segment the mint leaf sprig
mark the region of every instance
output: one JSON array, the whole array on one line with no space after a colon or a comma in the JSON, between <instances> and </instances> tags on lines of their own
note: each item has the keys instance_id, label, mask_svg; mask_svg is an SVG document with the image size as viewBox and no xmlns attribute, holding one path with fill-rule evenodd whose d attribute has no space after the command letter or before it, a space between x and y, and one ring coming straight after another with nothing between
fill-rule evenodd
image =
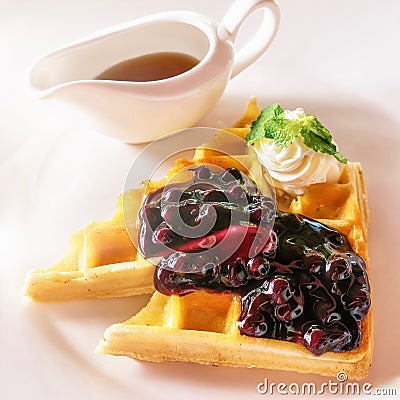
<instances>
[{"instance_id":1,"label":"mint leaf sprig","mask_svg":"<svg viewBox=\"0 0 400 400\"><path fill-rule=\"evenodd\" d=\"M336 147L332 142L332 136L329 131L318 121L317 117L311 114L307 114L302 118L294 120L286 118L284 111L279 104L272 104L261 111L260 115L253 123L250 131L246 137L246 141L250 145L263 138L273 139L276 145L281 147L285 147L292 143L301 134L305 145L316 152L320 152L334 156L340 162L345 164L349 161L343 155L338 152Z\"/></svg>"}]
</instances>

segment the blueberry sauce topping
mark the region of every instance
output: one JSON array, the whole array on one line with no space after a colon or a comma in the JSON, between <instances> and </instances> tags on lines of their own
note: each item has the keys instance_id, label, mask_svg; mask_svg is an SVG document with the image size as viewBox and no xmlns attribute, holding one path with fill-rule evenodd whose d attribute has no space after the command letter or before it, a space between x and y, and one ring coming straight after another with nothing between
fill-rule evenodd
<instances>
[{"instance_id":1,"label":"blueberry sauce topping","mask_svg":"<svg viewBox=\"0 0 400 400\"><path fill-rule=\"evenodd\" d=\"M154 279L156 289L163 294L183 296L199 289L220 293L231 292L241 295L242 311L237 325L242 335L284 340L302 343L312 352L318 355L328 351L338 352L351 350L358 346L361 338L361 323L370 306L369 284L364 260L353 251L346 237L334 229L302 215L276 211L271 197L262 195L253 181L238 170L233 168L221 173L212 172L206 165L193 168L193 180L179 184L168 185L149 194L140 210L140 221L139 248L146 258L159 257Z\"/></svg>"}]
</instances>

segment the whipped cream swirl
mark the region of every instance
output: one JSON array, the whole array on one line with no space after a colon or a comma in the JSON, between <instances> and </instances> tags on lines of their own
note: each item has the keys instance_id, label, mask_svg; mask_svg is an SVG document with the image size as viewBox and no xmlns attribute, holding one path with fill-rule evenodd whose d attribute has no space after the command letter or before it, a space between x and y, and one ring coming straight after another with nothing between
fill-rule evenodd
<instances>
[{"instance_id":1,"label":"whipped cream swirl","mask_svg":"<svg viewBox=\"0 0 400 400\"><path fill-rule=\"evenodd\" d=\"M293 142L286 147L277 146L272 139L264 138L260 139L254 144L254 148L261 164L267 168L270 175L274 180L275 187L284 191L293 196L299 195L303 194L308 186L312 184L324 182L337 182L342 170L342 164L334 157L324 153L317 152L307 147L304 143L303 138L300 134ZM284 110L285 117L292 120L304 118L305 114L303 108L298 108L293 111Z\"/></svg>"}]
</instances>

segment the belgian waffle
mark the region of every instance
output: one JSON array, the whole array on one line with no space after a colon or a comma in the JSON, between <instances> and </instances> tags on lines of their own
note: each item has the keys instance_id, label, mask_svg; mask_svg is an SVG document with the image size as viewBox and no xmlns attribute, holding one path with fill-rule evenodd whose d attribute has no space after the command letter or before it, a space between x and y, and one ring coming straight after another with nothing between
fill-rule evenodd
<instances>
[{"instance_id":1,"label":"belgian waffle","mask_svg":"<svg viewBox=\"0 0 400 400\"><path fill-rule=\"evenodd\" d=\"M155 361L187 361L213 365L226 366L269 368L333 376L343 370L350 379L360 379L367 376L371 360L373 344L372 313L371 309L362 324L362 341L357 349L342 353L328 352L320 356L315 356L300 344L264 338L255 338L241 335L237 327L237 322L241 312L241 301L238 296L230 294L211 294L200 290L185 296L165 296L155 291L146 307L135 316L125 322L113 325L106 330L103 337L96 350L99 353L131 357L137 359ZM301 213L333 227L347 236L354 250L368 262L367 245L367 233L368 213L363 175L360 164L350 163L345 166L338 183L332 184L323 183L311 187L305 194L292 200L288 211Z\"/></svg>"},{"instance_id":2,"label":"belgian waffle","mask_svg":"<svg viewBox=\"0 0 400 400\"><path fill-rule=\"evenodd\" d=\"M116 212L110 220L91 223L70 237L70 251L57 263L47 268L29 270L25 279L24 292L27 297L37 301L60 301L100 297L119 297L152 293L154 289L153 283L154 265L148 261L140 254L132 243L126 230L123 211L133 217L130 224L131 236L136 234L136 218L142 202L144 193L164 184L164 182L149 182L141 188L128 191L120 196ZM223 156L218 152L199 147L191 160L179 159L169 172L169 177L183 167L196 163L206 162L224 167L236 167L246 172L252 167L254 160L246 156L231 157ZM254 98L249 103L242 119L235 124L233 128L227 130L242 138L247 134L252 121L256 119L260 110Z\"/></svg>"},{"instance_id":3,"label":"belgian waffle","mask_svg":"<svg viewBox=\"0 0 400 400\"><path fill-rule=\"evenodd\" d=\"M28 272L25 282L25 294L32 299L38 301L57 301L79 299L95 297L117 297L149 293L153 291L153 281L154 265L143 258L133 245L126 230L122 210L122 202L129 205L129 212L136 216L143 200L143 189L132 189L119 198L117 211L109 221L97 222L92 223L72 235L70 239L71 249L59 262L47 269L35 269ZM137 228L133 224L131 229Z\"/></svg>"},{"instance_id":4,"label":"belgian waffle","mask_svg":"<svg viewBox=\"0 0 400 400\"><path fill-rule=\"evenodd\" d=\"M241 299L235 294L210 294L200 290L183 297L167 296L155 292L146 307L129 320L109 327L97 348L97 352L153 361L187 361L215 365L268 368L318 373L322 375L333 376L340 371L346 372L349 378L362 378L367 375L372 356L373 340L372 309L362 322L362 339L359 348L343 353L328 352L320 356L315 356L300 344L277 340L244 336L239 333L237 321L241 311ZM194 164L206 163L226 167L236 167L249 174L257 181L261 170L254 158L247 155L227 156L200 146L191 160L178 160L170 171L167 179L159 182L148 182L140 189L130 191L120 198L118 209L110 221L92 223L71 237L71 251L58 263L50 268L30 271L26 279L26 294L35 300L63 300L93 297L112 297L154 292L153 282L154 266L140 255L132 244L126 231L122 210L122 200L130 207L129 214L137 216L144 194L163 185L181 168ZM344 168L338 183L323 183L310 186L304 195L291 198L286 195L277 197L278 209L299 213L333 227L347 236L353 249L366 260L368 274L368 211L365 186L361 165L357 163L349 163ZM260 110L255 100L251 100L242 119L229 131L244 139Z\"/></svg>"},{"instance_id":5,"label":"belgian waffle","mask_svg":"<svg viewBox=\"0 0 400 400\"><path fill-rule=\"evenodd\" d=\"M155 266L143 257L133 244L126 229L123 212L131 216L137 216L145 193L161 186L165 181L156 182L146 182L141 189L134 189L130 190L120 197L117 210L114 215L109 221L95 222L72 235L70 239L71 250L58 263L47 269L35 269L28 272L25 283L25 295L36 301L57 301L101 297L120 297L150 293L154 291L153 280ZM262 172L261 168L256 160L248 155L226 156L205 154L207 150L199 148L192 159L188 160L182 159L177 160L168 175L172 175L182 168L191 165L206 162L226 168L234 166L252 175L255 180ZM136 217L133 217L129 227L131 235L138 235L136 223Z\"/></svg>"}]
</instances>

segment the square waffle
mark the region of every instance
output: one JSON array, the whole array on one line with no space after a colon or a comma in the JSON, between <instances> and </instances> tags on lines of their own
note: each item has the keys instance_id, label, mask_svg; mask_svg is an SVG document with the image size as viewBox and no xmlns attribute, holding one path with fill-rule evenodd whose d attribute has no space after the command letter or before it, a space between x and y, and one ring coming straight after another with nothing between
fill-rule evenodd
<instances>
[{"instance_id":1,"label":"square waffle","mask_svg":"<svg viewBox=\"0 0 400 400\"><path fill-rule=\"evenodd\" d=\"M46 269L34 269L28 272L26 276L24 289L26 296L36 301L60 301L98 297L118 297L150 293L154 290L153 283L154 265L143 258L133 245L126 230L122 208L123 201L129 205L129 212L137 216L141 205L144 193L144 189L133 189L120 196L116 212L110 220L101 222L93 222L71 236L69 241L71 249L58 263Z\"/></svg>"},{"instance_id":2,"label":"square waffle","mask_svg":"<svg viewBox=\"0 0 400 400\"><path fill-rule=\"evenodd\" d=\"M353 350L341 353L329 352L319 356L314 355L301 344L272 339L252 337L241 335L236 324L241 313L241 301L239 295L229 294L212 294L199 290L181 297L173 295L167 296L155 291L147 305L136 315L127 321L113 325L106 330L103 337L96 350L99 353L130 357L136 359L154 361L186 361L212 365L225 366L268 368L318 374L328 376L335 376L344 370L349 379L360 379L368 375L372 354L373 340L372 312L371 308L362 323L362 338L359 347ZM344 168L338 183L323 183L315 185L303 195L292 200L288 211L303 214L330 226L346 235L354 251L366 260L368 273L367 233L368 213L364 180L360 164L356 163L349 163Z\"/></svg>"},{"instance_id":3,"label":"square waffle","mask_svg":"<svg viewBox=\"0 0 400 400\"><path fill-rule=\"evenodd\" d=\"M154 265L148 261L140 254L132 243L126 230L123 212L123 203L127 213L135 217L138 213L145 193L166 183L161 182L149 182L142 188L130 190L119 197L117 209L111 220L91 223L70 237L70 251L57 263L47 268L33 269L26 274L24 292L27 297L36 301L61 301L100 297L119 297L152 293L154 289L153 283ZM254 162L251 158L244 156L233 157L221 156L217 151L210 151L200 147L196 151L193 160L178 159L169 173L169 177L183 167L196 163L207 162L224 167L237 167L247 172ZM251 99L243 116L232 128L226 130L236 135L244 138L248 131L252 121L256 119L260 111L255 99ZM133 220L130 227L133 236L137 228Z\"/></svg>"},{"instance_id":4,"label":"square waffle","mask_svg":"<svg viewBox=\"0 0 400 400\"><path fill-rule=\"evenodd\" d=\"M188 361L212 365L267 368L315 373L333 377L342 370L350 378L361 379L367 375L372 356L373 340L372 309L362 323L362 339L358 348L344 353L328 352L319 356L313 354L300 344L273 339L257 338L241 335L236 324L241 312L241 298L236 294L211 294L200 290L185 296L166 296L156 291L147 305L136 315L127 321L113 325L107 329L96 350L100 353L153 361ZM125 227L122 211L122 196L117 211L110 221L92 223L71 237L71 250L60 262L50 268L30 271L27 275L25 287L26 294L33 299L42 301L65 300L92 297L115 297L153 292L154 265L144 259L131 243ZM369 275L368 250L368 212L365 183L360 163L349 163L344 167L339 182L317 184L310 186L304 195L293 198L287 196L277 197L278 209L302 214L334 228L346 235L353 249L366 261ZM169 178L183 167L204 162L225 167L236 167L252 175L254 181L262 171L258 163L249 155L225 156L200 146L193 159L177 161L169 173ZM140 189L132 190L122 195L130 208L130 215L137 215L145 194L165 184L168 178L159 182L149 182ZM251 100L242 119L228 131L244 139L260 110L255 100Z\"/></svg>"}]
</instances>

